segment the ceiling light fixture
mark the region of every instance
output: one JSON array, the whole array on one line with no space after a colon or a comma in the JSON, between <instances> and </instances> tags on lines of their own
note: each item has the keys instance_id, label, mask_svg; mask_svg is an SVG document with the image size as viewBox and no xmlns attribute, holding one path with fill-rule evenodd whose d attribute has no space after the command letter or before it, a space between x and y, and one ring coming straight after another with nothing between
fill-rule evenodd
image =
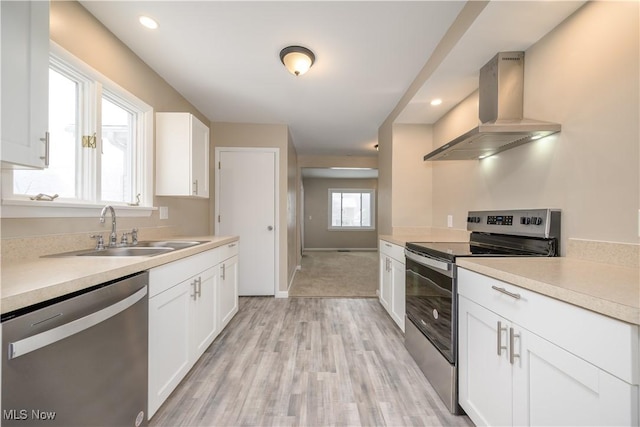
<instances>
[{"instance_id":1,"label":"ceiling light fixture","mask_svg":"<svg viewBox=\"0 0 640 427\"><path fill-rule=\"evenodd\" d=\"M147 16L140 16L139 19L140 24L147 28L152 29L157 29L158 27L158 23L153 19Z\"/></svg>"},{"instance_id":2,"label":"ceiling light fixture","mask_svg":"<svg viewBox=\"0 0 640 427\"><path fill-rule=\"evenodd\" d=\"M315 56L311 50L301 46L288 46L281 50L280 55L281 60L289 72L297 76L306 73L315 61Z\"/></svg>"},{"instance_id":3,"label":"ceiling light fixture","mask_svg":"<svg viewBox=\"0 0 640 427\"><path fill-rule=\"evenodd\" d=\"M435 106L441 105L442 103L442 99L433 99L430 103L430 105Z\"/></svg>"}]
</instances>

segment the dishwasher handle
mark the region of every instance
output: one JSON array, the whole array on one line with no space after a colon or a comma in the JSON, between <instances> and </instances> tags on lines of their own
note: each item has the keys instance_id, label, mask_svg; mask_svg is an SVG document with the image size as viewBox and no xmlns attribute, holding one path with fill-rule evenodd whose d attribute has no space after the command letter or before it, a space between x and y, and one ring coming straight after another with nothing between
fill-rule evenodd
<instances>
[{"instance_id":1,"label":"dishwasher handle","mask_svg":"<svg viewBox=\"0 0 640 427\"><path fill-rule=\"evenodd\" d=\"M83 317L62 325L18 341L9 343L8 350L9 350L8 359L14 359L83 331L104 321L118 314L127 309L139 301L147 295L147 287L145 286L133 294L123 299L112 305Z\"/></svg>"}]
</instances>

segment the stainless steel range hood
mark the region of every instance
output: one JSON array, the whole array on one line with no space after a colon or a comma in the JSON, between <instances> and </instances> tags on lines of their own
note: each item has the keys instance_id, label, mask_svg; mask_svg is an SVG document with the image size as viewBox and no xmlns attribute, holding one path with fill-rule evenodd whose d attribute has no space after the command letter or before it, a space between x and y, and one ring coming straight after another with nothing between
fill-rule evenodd
<instances>
[{"instance_id":1,"label":"stainless steel range hood","mask_svg":"<svg viewBox=\"0 0 640 427\"><path fill-rule=\"evenodd\" d=\"M479 82L479 113L480 125L424 156L424 160L465 160L480 159L558 132L562 129L560 124L539 121L523 118L524 66L524 52L501 52L481 68Z\"/></svg>"}]
</instances>

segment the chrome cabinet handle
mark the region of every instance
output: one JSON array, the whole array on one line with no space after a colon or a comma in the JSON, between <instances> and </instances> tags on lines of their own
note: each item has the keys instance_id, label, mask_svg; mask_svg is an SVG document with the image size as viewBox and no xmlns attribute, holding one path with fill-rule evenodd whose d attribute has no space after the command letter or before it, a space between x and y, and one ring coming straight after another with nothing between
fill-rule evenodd
<instances>
[{"instance_id":1,"label":"chrome cabinet handle","mask_svg":"<svg viewBox=\"0 0 640 427\"><path fill-rule=\"evenodd\" d=\"M196 180L193 182L194 188L193 192L196 196L198 193L198 180Z\"/></svg>"},{"instance_id":2,"label":"chrome cabinet handle","mask_svg":"<svg viewBox=\"0 0 640 427\"><path fill-rule=\"evenodd\" d=\"M45 152L44 156L41 156L40 159L44 160L44 167L48 167L50 163L50 135L48 131L47 131L44 138L40 138L40 141L44 142L45 146Z\"/></svg>"},{"instance_id":3,"label":"chrome cabinet handle","mask_svg":"<svg viewBox=\"0 0 640 427\"><path fill-rule=\"evenodd\" d=\"M520 338L520 334L518 334L514 333L514 329L513 328L509 328L509 347L510 352L509 356L509 360L511 364L514 364L515 358L519 358L520 356L519 354L515 354L515 338Z\"/></svg>"},{"instance_id":4,"label":"chrome cabinet handle","mask_svg":"<svg viewBox=\"0 0 640 427\"><path fill-rule=\"evenodd\" d=\"M228 247L231 248L236 246L236 243L231 243L233 244L229 244Z\"/></svg>"},{"instance_id":5,"label":"chrome cabinet handle","mask_svg":"<svg viewBox=\"0 0 640 427\"><path fill-rule=\"evenodd\" d=\"M226 265L223 263L221 267L221 277L224 281L226 277Z\"/></svg>"},{"instance_id":6,"label":"chrome cabinet handle","mask_svg":"<svg viewBox=\"0 0 640 427\"><path fill-rule=\"evenodd\" d=\"M191 297L195 300L201 296L201 277L196 278L191 284L193 287L193 294L191 294Z\"/></svg>"},{"instance_id":7,"label":"chrome cabinet handle","mask_svg":"<svg viewBox=\"0 0 640 427\"><path fill-rule=\"evenodd\" d=\"M387 247L392 248L392 245L387 243L385 243L385 247L386 245Z\"/></svg>"},{"instance_id":8,"label":"chrome cabinet handle","mask_svg":"<svg viewBox=\"0 0 640 427\"><path fill-rule=\"evenodd\" d=\"M191 285L193 288L193 292L190 296L192 297L194 301L197 300L197 282L195 279L191 284Z\"/></svg>"},{"instance_id":9,"label":"chrome cabinet handle","mask_svg":"<svg viewBox=\"0 0 640 427\"><path fill-rule=\"evenodd\" d=\"M273 229L273 226L269 226L266 228L270 231L274 230Z\"/></svg>"},{"instance_id":10,"label":"chrome cabinet handle","mask_svg":"<svg viewBox=\"0 0 640 427\"><path fill-rule=\"evenodd\" d=\"M503 350L507 350L507 346L502 345L502 332L505 331L505 333L507 329L506 327L502 327L502 322L498 320L497 325L497 356L501 356L502 349Z\"/></svg>"},{"instance_id":11,"label":"chrome cabinet handle","mask_svg":"<svg viewBox=\"0 0 640 427\"><path fill-rule=\"evenodd\" d=\"M493 284L492 289L507 295L515 299L519 299L521 298L520 294L514 293L508 291L504 288L498 287L494 285Z\"/></svg>"}]
</instances>

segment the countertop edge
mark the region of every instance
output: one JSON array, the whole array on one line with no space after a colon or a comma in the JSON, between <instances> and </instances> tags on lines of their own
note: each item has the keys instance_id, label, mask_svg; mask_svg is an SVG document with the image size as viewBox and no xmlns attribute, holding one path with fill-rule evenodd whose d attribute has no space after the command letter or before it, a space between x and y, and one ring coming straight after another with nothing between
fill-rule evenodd
<instances>
[{"instance_id":1,"label":"countertop edge","mask_svg":"<svg viewBox=\"0 0 640 427\"><path fill-rule=\"evenodd\" d=\"M0 311L2 315L43 302L89 288L93 286L156 267L228 244L239 240L239 236L198 236L196 237L176 237L166 240L195 240L208 242L199 245L174 251L164 254L148 257L114 257L110 259L92 259L95 270L89 274L83 274L79 273L77 277L70 277L66 280L58 282L52 282L44 286L6 296L2 295ZM71 257L67 258L55 258L61 262L60 268L70 267L73 259L77 262L77 258ZM4 267L2 282L6 280L4 276L13 269L21 268L21 262L9 267ZM28 264L30 268L37 267L38 260L31 260Z\"/></svg>"},{"instance_id":2,"label":"countertop edge","mask_svg":"<svg viewBox=\"0 0 640 427\"><path fill-rule=\"evenodd\" d=\"M636 325L640 325L640 309L632 306L622 304L595 296L569 289L532 278L489 266L483 265L472 260L468 259L460 259L457 264L460 267L537 293L610 317L617 320Z\"/></svg>"}]
</instances>

